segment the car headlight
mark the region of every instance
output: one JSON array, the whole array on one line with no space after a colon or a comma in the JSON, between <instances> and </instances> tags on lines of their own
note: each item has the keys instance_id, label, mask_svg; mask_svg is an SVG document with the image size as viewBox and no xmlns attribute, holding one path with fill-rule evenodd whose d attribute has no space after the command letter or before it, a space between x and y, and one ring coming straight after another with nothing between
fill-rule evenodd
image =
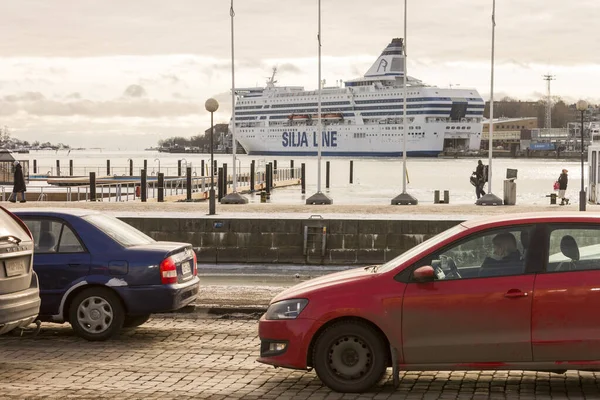
<instances>
[{"instance_id":1,"label":"car headlight","mask_svg":"<svg viewBox=\"0 0 600 400\"><path fill-rule=\"evenodd\" d=\"M271 304L266 312L265 317L268 321L269 320L294 319L298 317L298 316L308 303L308 299L292 299L290 300L286 300Z\"/></svg>"}]
</instances>

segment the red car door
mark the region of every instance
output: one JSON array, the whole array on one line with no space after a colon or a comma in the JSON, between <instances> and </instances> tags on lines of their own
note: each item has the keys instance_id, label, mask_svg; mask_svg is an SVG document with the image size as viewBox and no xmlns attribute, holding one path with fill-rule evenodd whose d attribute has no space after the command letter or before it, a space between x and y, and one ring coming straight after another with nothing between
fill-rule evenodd
<instances>
[{"instance_id":1,"label":"red car door","mask_svg":"<svg viewBox=\"0 0 600 400\"><path fill-rule=\"evenodd\" d=\"M532 344L534 361L583 361L600 360L600 320L597 316L600 309L600 228L592 225L557 224L549 226L547 270L537 276L533 301L532 330Z\"/></svg>"},{"instance_id":2,"label":"red car door","mask_svg":"<svg viewBox=\"0 0 600 400\"><path fill-rule=\"evenodd\" d=\"M531 340L531 313L535 273L526 272L525 265L526 239L533 226L490 230L472 235L425 258L416 264L413 269L425 265L432 265L436 271L435 281L421 283L409 280L404 293L402 311L402 335L404 364L426 364L445 363L464 364L532 361ZM509 244L508 256L505 249L499 251L498 238L504 238L504 244Z\"/></svg>"}]
</instances>

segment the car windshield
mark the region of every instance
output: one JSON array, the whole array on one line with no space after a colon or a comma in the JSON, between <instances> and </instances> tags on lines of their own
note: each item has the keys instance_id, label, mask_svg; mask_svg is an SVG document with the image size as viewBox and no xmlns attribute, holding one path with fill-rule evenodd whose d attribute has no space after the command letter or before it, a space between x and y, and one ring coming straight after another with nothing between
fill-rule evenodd
<instances>
[{"instance_id":1,"label":"car windshield","mask_svg":"<svg viewBox=\"0 0 600 400\"><path fill-rule=\"evenodd\" d=\"M440 242L445 240L460 232L468 228L466 228L460 224L455 226L425 241L410 249L400 255L377 268L377 272L386 272L394 269L405 262L428 248L429 248Z\"/></svg>"},{"instance_id":2,"label":"car windshield","mask_svg":"<svg viewBox=\"0 0 600 400\"><path fill-rule=\"evenodd\" d=\"M120 244L125 247L154 243L155 240L124 222L114 217L101 214L85 215L83 219L95 226Z\"/></svg>"}]
</instances>

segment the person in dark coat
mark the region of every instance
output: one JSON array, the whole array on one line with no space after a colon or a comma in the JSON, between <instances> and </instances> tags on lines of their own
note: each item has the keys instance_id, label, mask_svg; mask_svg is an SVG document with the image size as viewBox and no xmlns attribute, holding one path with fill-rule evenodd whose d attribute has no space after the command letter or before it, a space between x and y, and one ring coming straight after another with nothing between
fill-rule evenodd
<instances>
[{"instance_id":1,"label":"person in dark coat","mask_svg":"<svg viewBox=\"0 0 600 400\"><path fill-rule=\"evenodd\" d=\"M477 199L478 199L486 194L484 190L483 191L483 187L485 183L484 170L484 166L481 160L478 160L478 164L476 168L475 175L476 173L476 183L475 187Z\"/></svg>"},{"instance_id":2,"label":"person in dark coat","mask_svg":"<svg viewBox=\"0 0 600 400\"><path fill-rule=\"evenodd\" d=\"M560 205L564 205L569 203L569 199L565 198L567 186L568 184L568 171L567 169L563 169L561 174L558 179L559 186L559 190L558 197L562 199Z\"/></svg>"},{"instance_id":3,"label":"person in dark coat","mask_svg":"<svg viewBox=\"0 0 600 400\"><path fill-rule=\"evenodd\" d=\"M26 202L25 195L26 190L26 186L23 172L22 167L18 160L13 163L15 168L14 173L14 182L13 191L10 197L9 196L9 201L15 203L17 199L17 193L21 193L21 203Z\"/></svg>"}]
</instances>

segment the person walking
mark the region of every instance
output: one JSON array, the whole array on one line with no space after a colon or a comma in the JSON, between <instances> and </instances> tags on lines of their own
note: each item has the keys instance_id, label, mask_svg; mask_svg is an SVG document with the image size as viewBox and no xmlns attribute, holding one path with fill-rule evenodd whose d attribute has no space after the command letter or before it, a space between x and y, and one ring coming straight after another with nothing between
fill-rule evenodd
<instances>
[{"instance_id":1,"label":"person walking","mask_svg":"<svg viewBox=\"0 0 600 400\"><path fill-rule=\"evenodd\" d=\"M484 174L484 166L481 160L478 160L478 164L476 168L475 174L476 176L476 183L475 187L477 199L478 199L486 194L483 188L484 185L486 180Z\"/></svg>"},{"instance_id":2,"label":"person walking","mask_svg":"<svg viewBox=\"0 0 600 400\"><path fill-rule=\"evenodd\" d=\"M25 196L26 188L24 176L21 164L15 160L14 163L14 180L13 191L9 198L9 202L15 203L17 199L17 194L21 192L21 198L20 202L25 203L26 201Z\"/></svg>"},{"instance_id":3,"label":"person walking","mask_svg":"<svg viewBox=\"0 0 600 400\"><path fill-rule=\"evenodd\" d=\"M558 179L559 186L559 190L558 197L562 199L560 205L568 205L569 201L569 199L565 197L568 183L568 171L567 169L563 169Z\"/></svg>"}]
</instances>

